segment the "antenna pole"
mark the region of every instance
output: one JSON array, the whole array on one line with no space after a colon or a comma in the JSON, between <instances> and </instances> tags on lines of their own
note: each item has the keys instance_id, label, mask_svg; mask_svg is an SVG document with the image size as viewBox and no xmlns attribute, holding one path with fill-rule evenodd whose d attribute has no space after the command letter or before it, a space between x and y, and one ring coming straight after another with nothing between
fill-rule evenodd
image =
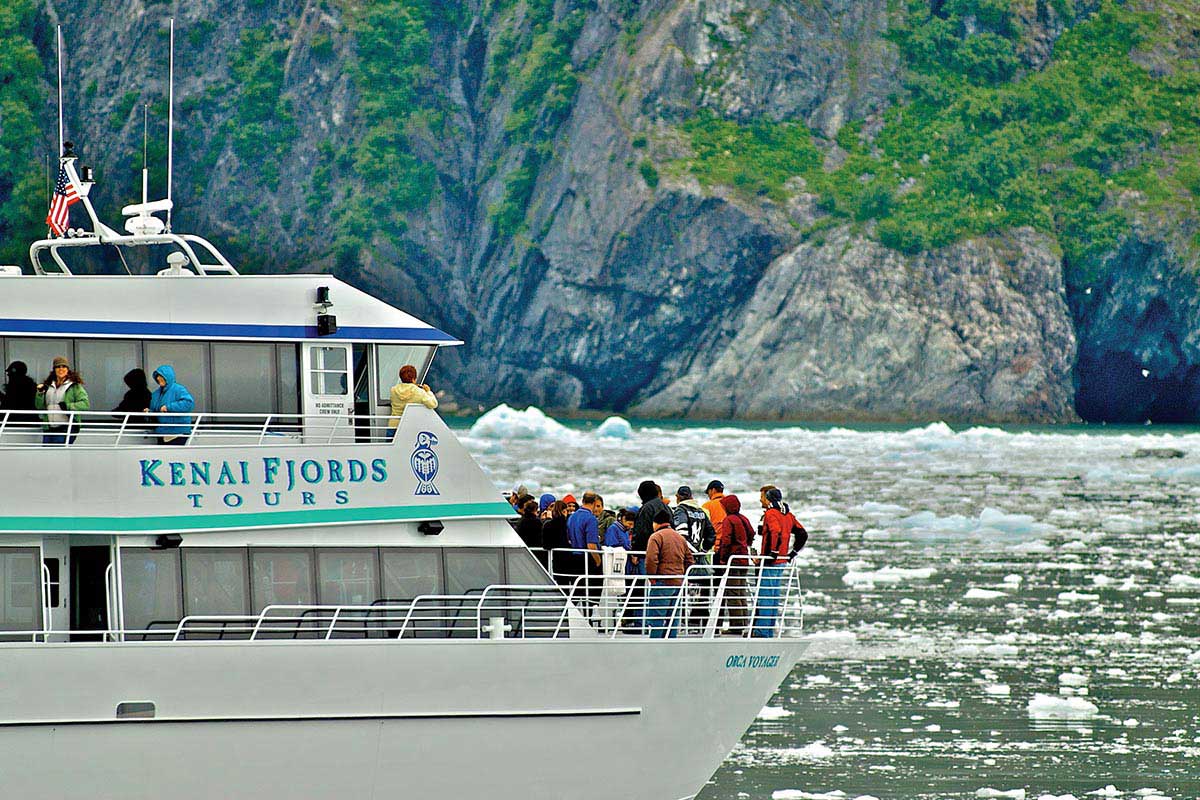
<instances>
[{"instance_id":1,"label":"antenna pole","mask_svg":"<svg viewBox=\"0 0 1200 800\"><path fill-rule=\"evenodd\" d=\"M59 116L58 125L59 147L58 151L60 158L64 150L63 94L63 82L62 75L63 57L62 34L61 25L58 25L56 37L57 41L58 61L58 104Z\"/></svg>"},{"instance_id":2,"label":"antenna pole","mask_svg":"<svg viewBox=\"0 0 1200 800\"><path fill-rule=\"evenodd\" d=\"M173 80L174 58L174 19L173 16L170 20L169 76L168 117L168 154L167 177L167 198L169 202L172 198L173 158ZM167 212L167 230L171 231L171 220L172 212L169 206Z\"/></svg>"},{"instance_id":3,"label":"antenna pole","mask_svg":"<svg viewBox=\"0 0 1200 800\"><path fill-rule=\"evenodd\" d=\"M144 116L143 147L142 191L142 203L146 204L148 200L148 164L147 160L148 138L148 104L143 104Z\"/></svg>"}]
</instances>

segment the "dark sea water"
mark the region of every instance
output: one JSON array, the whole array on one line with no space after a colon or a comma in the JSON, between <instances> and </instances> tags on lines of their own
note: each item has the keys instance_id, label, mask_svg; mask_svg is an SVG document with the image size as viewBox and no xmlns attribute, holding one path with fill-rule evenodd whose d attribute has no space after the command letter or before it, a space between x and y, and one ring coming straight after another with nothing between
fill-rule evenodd
<instances>
[{"instance_id":1,"label":"dark sea water","mask_svg":"<svg viewBox=\"0 0 1200 800\"><path fill-rule=\"evenodd\" d=\"M702 800L856 798L1199 798L1200 782L1200 432L1194 429L1065 427L1033 429L869 428L625 424L560 426L551 420L520 414L482 419L463 439L500 486L563 492L596 489L613 505L630 502L640 479L654 478L669 492L682 483L700 488L715 476L752 501L761 483L778 483L813 535L806 553L805 634L813 638L809 656L801 662L701 795Z\"/></svg>"}]
</instances>

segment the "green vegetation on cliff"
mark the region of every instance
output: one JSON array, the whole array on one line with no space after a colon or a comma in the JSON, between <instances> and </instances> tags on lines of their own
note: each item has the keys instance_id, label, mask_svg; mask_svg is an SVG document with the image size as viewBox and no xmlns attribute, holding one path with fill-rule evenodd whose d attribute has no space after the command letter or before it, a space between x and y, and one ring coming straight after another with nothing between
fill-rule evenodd
<instances>
[{"instance_id":1,"label":"green vegetation on cliff","mask_svg":"<svg viewBox=\"0 0 1200 800\"><path fill-rule=\"evenodd\" d=\"M1058 39L1050 61L1039 70L1023 66L1019 53L1024 33L1009 0L950 0L932 14L928 3L910 0L891 36L905 62L909 99L888 109L882 128L867 136L858 122L844 127L836 139L846 158L834 171L822 170L812 141L797 124L760 121L742 126L703 112L684 126L695 154L687 166L703 183L732 185L747 191L779 198L789 177L799 174L833 219L876 220L875 234L884 244L911 253L938 247L969 236L1026 225L1054 235L1063 248L1071 282L1090 281L1099 259L1129 227L1131 212L1144 208L1160 219L1194 219L1200 187L1200 112L1195 99L1200 92L1200 74L1193 63L1175 63L1163 74L1152 74L1134 55L1157 47L1166 34L1152 14L1136 12L1113 0L1074 24Z\"/></svg>"},{"instance_id":2,"label":"green vegetation on cliff","mask_svg":"<svg viewBox=\"0 0 1200 800\"><path fill-rule=\"evenodd\" d=\"M23 264L29 243L45 234L46 204L42 140L37 117L44 104L44 91L41 84L42 66L39 56L27 34L33 27L34 6L31 0L7 0L0 8L0 264Z\"/></svg>"}]
</instances>

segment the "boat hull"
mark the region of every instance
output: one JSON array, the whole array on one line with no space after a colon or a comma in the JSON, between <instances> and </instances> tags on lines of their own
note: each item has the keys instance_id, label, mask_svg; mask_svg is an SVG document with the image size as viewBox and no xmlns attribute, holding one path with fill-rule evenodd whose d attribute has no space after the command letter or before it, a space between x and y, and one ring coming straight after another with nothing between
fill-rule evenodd
<instances>
[{"instance_id":1,"label":"boat hull","mask_svg":"<svg viewBox=\"0 0 1200 800\"><path fill-rule=\"evenodd\" d=\"M238 797L312 799L429 798L677 800L694 796L727 755L799 657L805 643L789 639L591 640L228 642L6 645L0 653L0 779L6 796L195 800ZM118 703L155 703L154 718L116 718Z\"/></svg>"}]
</instances>

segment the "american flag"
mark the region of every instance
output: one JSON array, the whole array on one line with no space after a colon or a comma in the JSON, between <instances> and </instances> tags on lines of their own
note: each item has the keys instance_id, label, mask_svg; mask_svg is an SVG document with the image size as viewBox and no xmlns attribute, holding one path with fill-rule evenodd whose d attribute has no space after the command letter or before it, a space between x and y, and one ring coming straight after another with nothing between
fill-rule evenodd
<instances>
[{"instance_id":1,"label":"american flag","mask_svg":"<svg viewBox=\"0 0 1200 800\"><path fill-rule=\"evenodd\" d=\"M69 207L80 200L73 183L69 179L64 165L60 165L59 173L46 221L52 233L60 236L67 231L69 220Z\"/></svg>"}]
</instances>

